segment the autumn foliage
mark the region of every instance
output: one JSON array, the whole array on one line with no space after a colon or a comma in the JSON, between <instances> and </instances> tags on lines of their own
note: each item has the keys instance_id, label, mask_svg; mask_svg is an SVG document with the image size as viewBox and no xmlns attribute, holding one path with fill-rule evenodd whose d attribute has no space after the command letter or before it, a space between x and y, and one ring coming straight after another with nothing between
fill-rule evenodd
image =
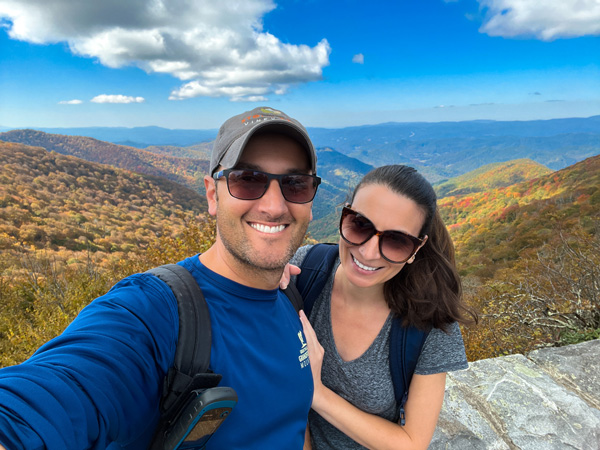
<instances>
[{"instance_id":1,"label":"autumn foliage","mask_svg":"<svg viewBox=\"0 0 600 450\"><path fill-rule=\"evenodd\" d=\"M440 199L441 210L456 245L457 257L468 303L480 311L481 319L479 326L463 329L469 358L473 360L529 351L542 346L570 343L600 336L600 277L598 269L600 261L600 157L593 157L557 172L502 188Z\"/></svg>"},{"instance_id":2,"label":"autumn foliage","mask_svg":"<svg viewBox=\"0 0 600 450\"><path fill-rule=\"evenodd\" d=\"M0 142L0 248L2 252L0 284L0 366L18 363L26 358L44 342L59 334L90 301L108 291L115 282L128 275L167 262L174 262L204 250L214 241L215 223L205 212L206 202L204 197L182 186L162 178L142 175L27 146Z\"/></svg>"},{"instance_id":3,"label":"autumn foliage","mask_svg":"<svg viewBox=\"0 0 600 450\"><path fill-rule=\"evenodd\" d=\"M121 278L167 262L174 262L207 249L215 240L215 222L206 213L206 200L201 194L165 178L127 171L26 145L0 142L0 309L0 366L18 363L33 353L41 344L60 333L87 303L104 293ZM498 166L439 185L439 207L455 243L456 255L468 304L480 313L480 325L462 328L469 360L526 352L542 346L570 343L600 336L600 157L593 157L552 174L527 160ZM338 215L331 215L332 229L337 225Z\"/></svg>"}]
</instances>

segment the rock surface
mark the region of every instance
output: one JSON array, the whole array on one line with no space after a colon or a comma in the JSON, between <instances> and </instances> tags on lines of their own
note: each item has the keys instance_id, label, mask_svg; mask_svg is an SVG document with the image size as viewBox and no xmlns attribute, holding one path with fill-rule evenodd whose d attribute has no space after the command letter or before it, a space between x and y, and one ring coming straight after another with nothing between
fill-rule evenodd
<instances>
[{"instance_id":1,"label":"rock surface","mask_svg":"<svg viewBox=\"0 0 600 450\"><path fill-rule=\"evenodd\" d=\"M514 355L469 363L469 369L448 374L444 404L429 450L522 449L532 450L565 449L600 450L600 339L566 347L538 350L526 355Z\"/></svg>"}]
</instances>

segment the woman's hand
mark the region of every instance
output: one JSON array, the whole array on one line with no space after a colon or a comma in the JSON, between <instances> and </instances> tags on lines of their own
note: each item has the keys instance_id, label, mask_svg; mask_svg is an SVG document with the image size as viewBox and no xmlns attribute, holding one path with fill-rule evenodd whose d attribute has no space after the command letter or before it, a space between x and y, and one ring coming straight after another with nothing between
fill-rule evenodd
<instances>
[{"instance_id":1,"label":"woman's hand","mask_svg":"<svg viewBox=\"0 0 600 450\"><path fill-rule=\"evenodd\" d=\"M300 311L300 319L302 323L305 336L307 340L308 352L313 377L314 387L313 403L323 387L321 380L321 373L324 354L324 350L318 340L315 332L304 312L305 311Z\"/></svg>"},{"instance_id":2,"label":"woman's hand","mask_svg":"<svg viewBox=\"0 0 600 450\"><path fill-rule=\"evenodd\" d=\"M280 280L280 288L285 290L288 286L292 275L296 275L300 274L301 270L299 267L288 263L285 267L282 276Z\"/></svg>"}]
</instances>

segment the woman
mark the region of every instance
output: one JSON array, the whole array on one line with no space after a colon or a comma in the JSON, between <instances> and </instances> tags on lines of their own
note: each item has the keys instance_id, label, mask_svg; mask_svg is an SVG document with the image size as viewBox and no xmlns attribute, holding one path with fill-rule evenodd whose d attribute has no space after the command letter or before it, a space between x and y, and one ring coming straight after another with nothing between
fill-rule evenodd
<instances>
[{"instance_id":1,"label":"woman","mask_svg":"<svg viewBox=\"0 0 600 450\"><path fill-rule=\"evenodd\" d=\"M366 175L355 189L351 202L342 212L340 227L339 258L334 264L328 281L310 312L310 321L301 313L308 346L315 388L309 423L310 438L306 440L305 448L326 449L392 448L396 449L427 448L431 440L443 402L446 372L466 368L467 362L458 322L467 322L463 314L469 310L461 302L461 283L454 264L453 244L436 208L436 195L430 184L412 168L398 164L375 169ZM402 317L404 325L430 330L418 360L405 405L399 405L395 400L389 365L389 343L392 318ZM291 263L299 266L311 246L300 248ZM400 407L405 411L405 424L400 416Z\"/></svg>"}]
</instances>

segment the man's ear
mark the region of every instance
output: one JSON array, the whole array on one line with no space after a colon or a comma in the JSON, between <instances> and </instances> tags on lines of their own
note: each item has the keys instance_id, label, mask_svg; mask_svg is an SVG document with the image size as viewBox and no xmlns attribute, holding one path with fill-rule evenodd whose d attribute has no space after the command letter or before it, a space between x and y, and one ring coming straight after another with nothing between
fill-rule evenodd
<instances>
[{"instance_id":1,"label":"man's ear","mask_svg":"<svg viewBox=\"0 0 600 450\"><path fill-rule=\"evenodd\" d=\"M215 216L217 211L217 200L216 185L216 181L211 176L207 175L204 178L205 189L206 191L206 196L208 204L208 211L210 215Z\"/></svg>"}]
</instances>

